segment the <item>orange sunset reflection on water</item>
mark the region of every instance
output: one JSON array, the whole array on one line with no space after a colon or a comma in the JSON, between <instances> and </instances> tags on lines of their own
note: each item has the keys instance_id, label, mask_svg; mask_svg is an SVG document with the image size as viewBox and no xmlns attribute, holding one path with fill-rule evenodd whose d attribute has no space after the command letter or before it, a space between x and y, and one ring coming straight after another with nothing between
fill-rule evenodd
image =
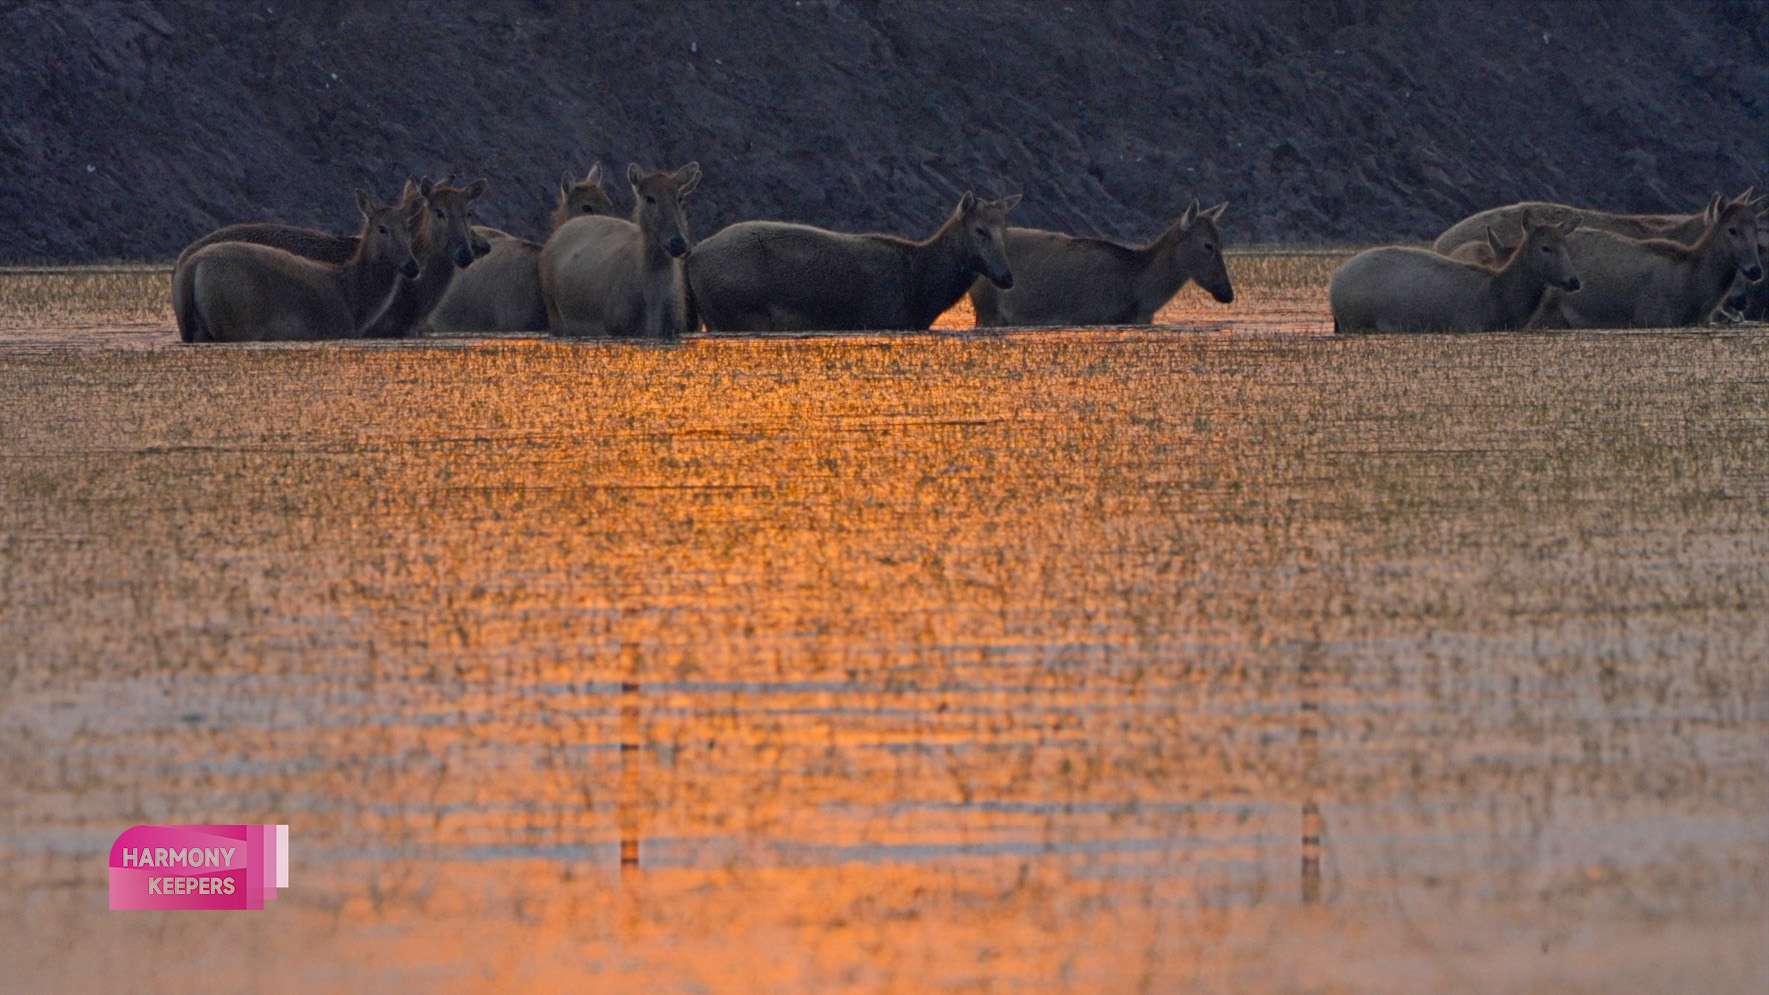
<instances>
[{"instance_id":1,"label":"orange sunset reflection on water","mask_svg":"<svg viewBox=\"0 0 1769 995\"><path fill-rule=\"evenodd\" d=\"M1762 611L1769 589L1769 350L1758 333L1339 339L1295 325L1299 299L1254 295L1230 308L1182 297L1171 329L693 339L665 347L501 339L358 346L188 349L0 342L0 757L13 776L0 789L0 965L30 988L378 991L852 992L1743 991L1762 977L1769 878ZM292 886L263 914L106 913L102 852L135 822L288 822Z\"/></svg>"}]
</instances>

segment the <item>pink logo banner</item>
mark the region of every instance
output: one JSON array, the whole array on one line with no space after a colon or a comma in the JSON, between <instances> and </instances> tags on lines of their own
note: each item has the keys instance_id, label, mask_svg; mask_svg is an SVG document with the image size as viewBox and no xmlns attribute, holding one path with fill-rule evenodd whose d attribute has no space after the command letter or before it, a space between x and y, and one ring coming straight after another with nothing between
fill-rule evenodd
<instances>
[{"instance_id":1,"label":"pink logo banner","mask_svg":"<svg viewBox=\"0 0 1769 995\"><path fill-rule=\"evenodd\" d=\"M109 898L111 910L257 910L276 897L278 888L288 886L288 827L284 825L143 825L127 829L114 842L109 855Z\"/></svg>"}]
</instances>

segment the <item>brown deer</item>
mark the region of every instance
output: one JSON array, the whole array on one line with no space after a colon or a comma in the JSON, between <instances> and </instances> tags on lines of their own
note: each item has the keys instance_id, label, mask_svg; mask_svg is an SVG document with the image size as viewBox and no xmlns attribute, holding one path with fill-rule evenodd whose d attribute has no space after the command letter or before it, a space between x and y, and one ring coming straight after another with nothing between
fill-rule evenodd
<instances>
[{"instance_id":1,"label":"brown deer","mask_svg":"<svg viewBox=\"0 0 1769 995\"><path fill-rule=\"evenodd\" d=\"M1700 237L1705 230L1705 214L1688 216L1704 225L1691 231L1688 219L1683 216L1655 215L1607 215L1602 212L1582 212L1586 217L1586 227L1611 231L1633 238L1670 237L1672 241L1688 242ZM1714 317L1735 320L1761 320L1769 316L1769 281L1749 282L1741 275L1737 276L1722 305L1735 313L1716 311ZM1489 228L1484 241L1466 241L1446 253L1452 258L1492 266L1509 255L1516 246L1503 244ZM1759 256L1769 252L1769 227L1759 219L1758 228ZM1570 245L1575 265L1579 265L1579 244L1586 239L1582 235ZM1671 231L1674 236L1629 234L1629 232ZM1618 227L1605 227L1610 222L1620 222ZM1676 224L1664 224L1670 219L1679 219Z\"/></svg>"},{"instance_id":2,"label":"brown deer","mask_svg":"<svg viewBox=\"0 0 1769 995\"><path fill-rule=\"evenodd\" d=\"M482 178L463 186L432 184L427 177L419 182L419 192L424 204L422 219L412 237L412 249L421 267L418 277L400 286L390 304L364 332L370 338L402 338L413 334L428 318L459 274L490 251L489 241L469 226L470 203L484 193L487 184Z\"/></svg>"},{"instance_id":3,"label":"brown deer","mask_svg":"<svg viewBox=\"0 0 1769 995\"><path fill-rule=\"evenodd\" d=\"M307 258L340 266L357 252L359 237L272 222L257 222L230 225L211 232L190 243L180 254L178 265L199 249L218 242L245 242L273 246ZM408 206L412 200L420 195L420 181L407 178L402 189L399 206Z\"/></svg>"},{"instance_id":4,"label":"brown deer","mask_svg":"<svg viewBox=\"0 0 1769 995\"><path fill-rule=\"evenodd\" d=\"M689 252L689 232L682 200L696 188L702 176L698 163L691 162L677 170L650 172L630 163L626 176L636 198L632 221L603 216L579 217L564 223L544 245L537 267L550 330L556 335L579 337L595 335L670 337L691 330L691 311L686 299L683 259Z\"/></svg>"},{"instance_id":5,"label":"brown deer","mask_svg":"<svg viewBox=\"0 0 1769 995\"><path fill-rule=\"evenodd\" d=\"M1708 225L1690 245L1666 238L1633 239L1607 231L1581 231L1568 240L1568 248L1585 282L1575 295L1550 294L1531 328L1679 327L1704 322L1725 298L1738 276L1753 283L1764 276L1758 246L1758 215L1769 199L1753 200L1749 191L1728 202L1716 195L1703 213Z\"/></svg>"},{"instance_id":6,"label":"brown deer","mask_svg":"<svg viewBox=\"0 0 1769 995\"><path fill-rule=\"evenodd\" d=\"M538 267L542 245L489 227L474 227L474 231L489 241L491 251L467 270L457 275L444 297L431 314L426 332L543 331L547 330L547 314L541 294ZM581 181L567 171L561 179L552 227L554 232L575 217L613 215L613 203L601 184L603 171L598 161Z\"/></svg>"},{"instance_id":7,"label":"brown deer","mask_svg":"<svg viewBox=\"0 0 1769 995\"><path fill-rule=\"evenodd\" d=\"M1537 223L1558 224L1576 216L1584 229L1607 231L1633 238L1666 238L1687 243L1699 238L1706 225L1701 211L1691 214L1628 215L1546 202L1526 202L1485 210L1462 220L1443 232L1433 243L1433 250L1446 255L1453 254L1462 245L1483 241L1485 232L1490 229L1504 244L1514 246L1521 240L1521 219L1527 212ZM1752 191L1747 190L1744 196L1748 199Z\"/></svg>"},{"instance_id":8,"label":"brown deer","mask_svg":"<svg viewBox=\"0 0 1769 995\"><path fill-rule=\"evenodd\" d=\"M687 265L692 298L709 329L736 331L839 330L924 330L962 297L980 274L1002 289L1015 285L1004 244L1004 217L1021 200L1019 195L987 202L966 191L955 210L932 236L919 242L884 234L853 234L782 222L752 221L731 225L697 246Z\"/></svg>"},{"instance_id":9,"label":"brown deer","mask_svg":"<svg viewBox=\"0 0 1769 995\"><path fill-rule=\"evenodd\" d=\"M1731 309L1733 313L1727 316L1735 320L1762 321L1769 318L1769 277L1755 282L1742 282L1741 276L1729 293L1724 306ZM1769 216L1760 213L1758 220L1758 246L1760 258L1769 258Z\"/></svg>"},{"instance_id":10,"label":"brown deer","mask_svg":"<svg viewBox=\"0 0 1769 995\"><path fill-rule=\"evenodd\" d=\"M602 164L598 161L594 163L584 178L575 180L569 170L564 172L561 177L556 206L552 219L552 230L556 231L568 221L581 216L608 216L614 213L612 200L604 189Z\"/></svg>"},{"instance_id":11,"label":"brown deer","mask_svg":"<svg viewBox=\"0 0 1769 995\"><path fill-rule=\"evenodd\" d=\"M422 199L389 206L378 205L370 194L359 190L356 203L365 220L356 252L340 266L319 262L270 246L245 242L218 242L184 255L173 273L173 303L182 338L186 343L359 338L391 300L403 278L417 277L420 267L411 250L411 231L424 207Z\"/></svg>"},{"instance_id":12,"label":"brown deer","mask_svg":"<svg viewBox=\"0 0 1769 995\"><path fill-rule=\"evenodd\" d=\"M471 202L483 193L486 181L480 179L466 186L436 185L428 178L406 182L400 203L405 206L421 199L426 205L412 237L412 246L422 268L418 279L401 285L398 296L364 332L366 337L395 338L413 334L449 287L456 273L490 250L489 242L466 223ZM358 238L276 223L251 223L225 227L200 238L181 252L180 263L199 249L218 242L247 242L275 247L317 261L340 266L358 250Z\"/></svg>"},{"instance_id":13,"label":"brown deer","mask_svg":"<svg viewBox=\"0 0 1769 995\"><path fill-rule=\"evenodd\" d=\"M1150 324L1154 316L1189 280L1195 280L1220 303L1231 303L1235 295L1222 256L1218 224L1227 204L1202 211L1195 200L1166 232L1145 246L1131 246L1107 240L1018 227L1005 228L1005 251L1014 271L1014 288L1000 291L987 279L977 279L969 290L978 326Z\"/></svg>"},{"instance_id":14,"label":"brown deer","mask_svg":"<svg viewBox=\"0 0 1769 995\"><path fill-rule=\"evenodd\" d=\"M1492 230L1488 227L1483 241L1471 241L1463 243L1445 254L1450 258L1493 268L1497 267L1515 251L1516 244L1504 244Z\"/></svg>"},{"instance_id":15,"label":"brown deer","mask_svg":"<svg viewBox=\"0 0 1769 995\"><path fill-rule=\"evenodd\" d=\"M1525 237L1503 265L1495 269L1459 261L1431 251L1407 247L1387 247L1368 250L1353 257L1334 274L1328 291L1336 332L1467 332L1521 329L1537 311L1550 285L1576 292L1582 286L1567 253L1565 240L1581 223L1575 218L1556 225L1535 223L1526 212L1523 218Z\"/></svg>"}]
</instances>

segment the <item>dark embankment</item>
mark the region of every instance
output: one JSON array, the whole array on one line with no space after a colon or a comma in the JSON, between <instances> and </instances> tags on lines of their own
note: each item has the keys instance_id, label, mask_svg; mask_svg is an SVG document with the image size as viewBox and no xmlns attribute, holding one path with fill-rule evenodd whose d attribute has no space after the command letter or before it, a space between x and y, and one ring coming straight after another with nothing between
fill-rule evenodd
<instances>
[{"instance_id":1,"label":"dark embankment","mask_svg":"<svg viewBox=\"0 0 1769 995\"><path fill-rule=\"evenodd\" d=\"M700 235L745 217L789 218L843 228L931 231L963 190L1025 192L1016 222L1130 237L1150 237L1194 197L1232 202L1226 225L1233 241L1424 239L1470 211L1530 196L1641 211L1698 209L1707 193L1763 183L1769 118L1769 6L1758 3L1426 3L1362 0L1301 4L759 2L755 3L249 3L94 3L81 1L0 6L0 261L170 258L189 240L224 223L272 218L334 228L351 224L353 185L392 197L405 175L456 170L493 181L478 217L530 235L543 232L556 177L601 157L620 173L631 159L656 169L698 159L707 175L691 214Z\"/></svg>"}]
</instances>

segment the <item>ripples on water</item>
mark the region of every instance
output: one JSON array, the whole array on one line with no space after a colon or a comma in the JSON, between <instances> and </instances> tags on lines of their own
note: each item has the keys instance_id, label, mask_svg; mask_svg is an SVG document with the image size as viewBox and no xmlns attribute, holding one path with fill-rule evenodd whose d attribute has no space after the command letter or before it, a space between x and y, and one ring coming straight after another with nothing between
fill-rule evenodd
<instances>
[{"instance_id":1,"label":"ripples on water","mask_svg":"<svg viewBox=\"0 0 1769 995\"><path fill-rule=\"evenodd\" d=\"M190 979L261 990L934 991L1757 991L1769 977L1769 723L1764 701L1769 557L1769 351L1760 332L1331 339L1318 295L1243 287L1227 309L1189 291L1158 329L970 335L704 338L658 347L521 340L198 349L173 345L163 319L0 328L0 962L26 988L186 990ZM116 832L136 822L290 822L294 886L263 914L222 916L104 912L104 854Z\"/></svg>"}]
</instances>

